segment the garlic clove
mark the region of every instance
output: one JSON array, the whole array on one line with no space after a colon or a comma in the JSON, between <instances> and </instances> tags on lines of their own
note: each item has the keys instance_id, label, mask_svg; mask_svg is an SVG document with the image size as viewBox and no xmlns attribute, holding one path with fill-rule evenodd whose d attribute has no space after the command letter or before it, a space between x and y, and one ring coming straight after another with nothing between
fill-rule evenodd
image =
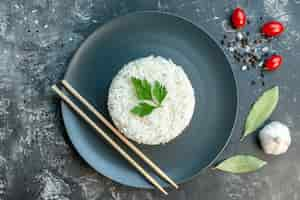
<instances>
[{"instance_id":1,"label":"garlic clove","mask_svg":"<svg viewBox=\"0 0 300 200\"><path fill-rule=\"evenodd\" d=\"M259 136L260 142L263 149L266 154L279 155L287 152L288 149L291 143L291 140L289 128L285 125L280 122L274 121L267 125L260 131Z\"/></svg>"}]
</instances>

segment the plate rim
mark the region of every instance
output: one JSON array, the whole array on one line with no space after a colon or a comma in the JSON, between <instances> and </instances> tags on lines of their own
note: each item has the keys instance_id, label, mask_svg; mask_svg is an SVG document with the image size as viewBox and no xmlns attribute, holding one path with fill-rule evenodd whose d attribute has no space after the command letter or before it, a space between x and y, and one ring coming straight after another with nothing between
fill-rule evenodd
<instances>
[{"instance_id":1,"label":"plate rim","mask_svg":"<svg viewBox=\"0 0 300 200\"><path fill-rule=\"evenodd\" d=\"M89 34L81 43L77 49L73 54L70 59L63 77L65 81L70 69L71 65L81 52L89 41L90 40L97 35L97 34L104 26L108 26L121 18L128 17L132 15L154 14L165 15L179 19L184 21L190 24L198 29L204 33L219 49L224 56L227 63L230 69L233 78L234 84L236 104L235 107L235 117L231 128L230 133L226 141L223 146L213 159L204 167L199 170L193 175L183 179L181 181L177 181L177 184L182 184L187 182L199 176L202 172L206 170L214 164L225 150L231 140L234 131L236 127L239 114L239 107L240 101L238 85L237 79L233 70L232 65L228 56L223 49L216 39L211 36L205 29L204 27L195 23L189 19L183 16L173 13L165 11L153 10L145 10L141 11L137 11L126 13L128 14L118 16L111 19L105 23L101 25ZM68 136L69 140L72 145L74 149L87 164L94 170L98 173L107 178L122 185L129 186L134 188L151 189L155 189L151 184L147 185L138 185L128 184L128 182L121 181L109 176L104 174L96 169L81 153L76 147L73 142L69 134L71 130L67 128L66 121L66 111L64 107L68 107L61 99L60 106L64 127ZM162 188L171 188L170 184L164 184Z\"/></svg>"}]
</instances>

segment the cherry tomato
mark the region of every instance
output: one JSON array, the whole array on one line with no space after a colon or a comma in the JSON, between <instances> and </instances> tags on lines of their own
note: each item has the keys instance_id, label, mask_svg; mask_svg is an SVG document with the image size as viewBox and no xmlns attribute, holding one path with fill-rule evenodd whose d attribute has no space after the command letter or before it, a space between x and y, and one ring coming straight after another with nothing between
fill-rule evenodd
<instances>
[{"instance_id":1,"label":"cherry tomato","mask_svg":"<svg viewBox=\"0 0 300 200\"><path fill-rule=\"evenodd\" d=\"M247 18L245 13L243 9L238 7L236 9L235 8L231 17L232 24L235 28L239 29L243 28L246 24Z\"/></svg>"},{"instance_id":2,"label":"cherry tomato","mask_svg":"<svg viewBox=\"0 0 300 200\"><path fill-rule=\"evenodd\" d=\"M282 56L278 55L273 55L271 56L265 60L264 65L265 69L268 71L273 71L279 68L283 61L283 60Z\"/></svg>"},{"instance_id":3,"label":"cherry tomato","mask_svg":"<svg viewBox=\"0 0 300 200\"><path fill-rule=\"evenodd\" d=\"M284 29L284 28L283 24L277 21L271 21L269 22L268 22L263 25L261 30L264 35L268 37L271 37L278 36L283 33Z\"/></svg>"}]
</instances>

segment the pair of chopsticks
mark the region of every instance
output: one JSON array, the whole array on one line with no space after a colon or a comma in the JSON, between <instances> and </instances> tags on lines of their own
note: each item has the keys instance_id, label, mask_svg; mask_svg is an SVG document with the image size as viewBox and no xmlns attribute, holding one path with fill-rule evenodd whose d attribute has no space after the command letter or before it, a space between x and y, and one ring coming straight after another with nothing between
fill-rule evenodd
<instances>
[{"instance_id":1,"label":"pair of chopsticks","mask_svg":"<svg viewBox=\"0 0 300 200\"><path fill-rule=\"evenodd\" d=\"M76 98L85 106L103 123L126 145L139 157L147 164L163 179L170 184L175 188L178 189L178 185L169 177L152 161L140 150L131 142L119 131L100 113L83 97L66 81L62 80L61 82L63 87L72 95ZM151 183L159 190L166 195L168 194L160 184L148 173L144 170L140 164L139 164L105 132L92 120L75 104L74 104L70 98L66 95L55 85L53 85L52 88L55 93L71 108L80 116L91 126L117 151L140 173Z\"/></svg>"}]
</instances>

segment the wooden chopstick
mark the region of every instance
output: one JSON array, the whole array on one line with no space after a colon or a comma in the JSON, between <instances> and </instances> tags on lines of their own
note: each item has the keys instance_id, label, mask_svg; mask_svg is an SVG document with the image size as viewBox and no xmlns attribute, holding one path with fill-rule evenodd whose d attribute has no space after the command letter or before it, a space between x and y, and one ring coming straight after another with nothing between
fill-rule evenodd
<instances>
[{"instance_id":1,"label":"wooden chopstick","mask_svg":"<svg viewBox=\"0 0 300 200\"><path fill-rule=\"evenodd\" d=\"M55 84L52 88L60 97L64 102L68 105L79 115L91 126L117 151L135 168L151 183L164 194L168 196L168 194L151 175L146 172L133 158L131 158L129 154L128 154L112 139L100 128L96 125L96 123L87 116L78 106L73 103L71 99L64 94Z\"/></svg>"},{"instance_id":2,"label":"wooden chopstick","mask_svg":"<svg viewBox=\"0 0 300 200\"><path fill-rule=\"evenodd\" d=\"M131 142L118 130L100 113L96 110L94 106L92 105L73 88L66 80L62 80L62 85L75 97L83 104L101 121L122 141L124 143L135 153L145 162L162 178L171 184L174 188L178 189L178 185L166 174L152 161L139 149Z\"/></svg>"}]
</instances>

